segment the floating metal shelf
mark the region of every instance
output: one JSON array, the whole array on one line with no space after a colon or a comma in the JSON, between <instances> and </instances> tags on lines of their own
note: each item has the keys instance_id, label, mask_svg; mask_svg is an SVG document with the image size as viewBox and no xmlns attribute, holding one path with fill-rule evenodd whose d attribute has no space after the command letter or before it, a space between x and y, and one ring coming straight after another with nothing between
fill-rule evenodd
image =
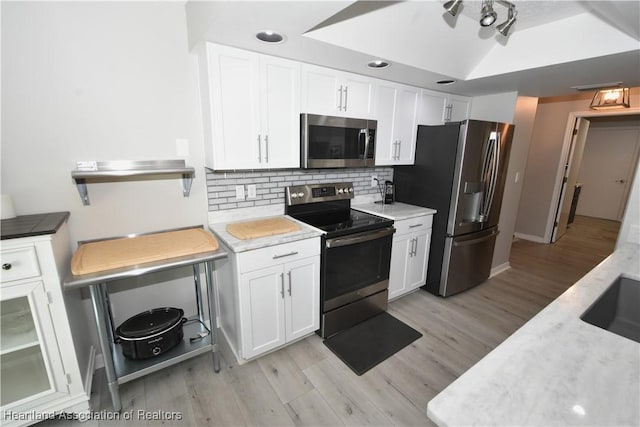
<instances>
[{"instance_id":1,"label":"floating metal shelf","mask_svg":"<svg viewBox=\"0 0 640 427\"><path fill-rule=\"evenodd\" d=\"M147 160L143 161L118 161L96 162L93 169L80 169L72 171L71 175L75 182L84 206L90 205L86 184L91 181L98 182L116 181L128 178L147 176L174 175L181 175L183 184L183 197L189 197L192 182L195 175L195 169L192 167L187 167L184 160Z\"/></svg>"}]
</instances>

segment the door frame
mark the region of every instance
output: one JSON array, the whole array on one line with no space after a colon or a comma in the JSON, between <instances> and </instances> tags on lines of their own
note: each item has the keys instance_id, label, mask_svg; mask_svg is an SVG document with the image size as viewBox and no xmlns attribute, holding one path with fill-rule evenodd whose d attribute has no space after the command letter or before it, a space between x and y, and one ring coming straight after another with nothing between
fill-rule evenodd
<instances>
[{"instance_id":1,"label":"door frame","mask_svg":"<svg viewBox=\"0 0 640 427\"><path fill-rule=\"evenodd\" d=\"M569 174L571 168L577 166L571 162L569 157L573 138L573 131L579 117L587 119L594 117L610 117L634 115L640 115L640 108L629 108L623 110L601 111L590 110L570 112L566 124L562 150L558 163L556 179L552 198L555 208L549 210L544 239L545 242L553 243L553 239L556 219L559 213L558 206L561 206L563 196L562 191L564 178ZM570 164L569 169L565 170L565 164Z\"/></svg>"}]
</instances>

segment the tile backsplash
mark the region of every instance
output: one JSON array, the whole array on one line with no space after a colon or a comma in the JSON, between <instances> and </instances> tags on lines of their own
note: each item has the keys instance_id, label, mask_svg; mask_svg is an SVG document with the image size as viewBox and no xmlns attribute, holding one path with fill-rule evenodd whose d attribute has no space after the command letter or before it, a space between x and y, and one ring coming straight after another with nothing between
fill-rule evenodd
<instances>
[{"instance_id":1,"label":"tile backsplash","mask_svg":"<svg viewBox=\"0 0 640 427\"><path fill-rule=\"evenodd\" d=\"M379 190L371 185L371 176L376 175L382 184L386 180L393 180L393 167L376 167L374 168L340 169L313 169L309 170L297 169L278 171L215 172L207 170L208 211L215 211L283 203L285 187L295 185L340 182L353 182L356 196L371 195L379 194ZM241 200L236 200L236 185L244 185L246 197L247 186L251 184L256 184L256 198Z\"/></svg>"}]
</instances>

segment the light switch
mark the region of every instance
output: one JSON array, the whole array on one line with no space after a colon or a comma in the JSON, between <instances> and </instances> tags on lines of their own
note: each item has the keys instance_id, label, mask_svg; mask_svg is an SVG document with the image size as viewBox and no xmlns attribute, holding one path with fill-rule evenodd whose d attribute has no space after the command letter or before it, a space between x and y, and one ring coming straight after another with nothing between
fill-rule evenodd
<instances>
[{"instance_id":1,"label":"light switch","mask_svg":"<svg viewBox=\"0 0 640 427\"><path fill-rule=\"evenodd\" d=\"M243 200L245 199L245 195L244 186L242 185L236 185L235 189L236 191L236 200Z\"/></svg>"}]
</instances>

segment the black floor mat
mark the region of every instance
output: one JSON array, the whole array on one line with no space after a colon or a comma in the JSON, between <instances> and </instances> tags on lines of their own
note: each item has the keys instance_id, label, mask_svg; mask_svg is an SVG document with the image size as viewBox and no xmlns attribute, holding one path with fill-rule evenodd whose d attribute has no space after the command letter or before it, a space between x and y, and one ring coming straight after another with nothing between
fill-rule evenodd
<instances>
[{"instance_id":1,"label":"black floor mat","mask_svg":"<svg viewBox=\"0 0 640 427\"><path fill-rule=\"evenodd\" d=\"M419 332L387 313L384 312L376 316L324 340L324 344L358 375L361 375L414 341L423 335Z\"/></svg>"}]
</instances>

